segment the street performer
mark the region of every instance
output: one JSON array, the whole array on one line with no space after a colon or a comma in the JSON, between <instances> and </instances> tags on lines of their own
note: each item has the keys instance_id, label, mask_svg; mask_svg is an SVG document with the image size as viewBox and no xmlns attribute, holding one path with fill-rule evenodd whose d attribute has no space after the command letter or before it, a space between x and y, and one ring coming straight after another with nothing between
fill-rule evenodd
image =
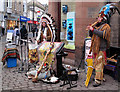
<instances>
[{"instance_id":1,"label":"street performer","mask_svg":"<svg viewBox=\"0 0 120 92\"><path fill-rule=\"evenodd\" d=\"M92 46L91 44L92 48L91 46L92 49L94 60L95 76L95 84L92 86L96 87L102 84L101 83L102 79L104 82L105 80L103 77L103 73L104 65L108 64L107 63L106 53L106 49L109 47L110 41L110 34L111 30L109 25L107 21L107 17L105 16L104 11L101 11L99 14L98 19L98 23L94 26L96 27L88 26L87 25L88 30L91 30L89 31L91 38L92 36Z\"/></svg>"},{"instance_id":2,"label":"street performer","mask_svg":"<svg viewBox=\"0 0 120 92\"><path fill-rule=\"evenodd\" d=\"M40 27L38 33L38 35L36 39L37 43L38 44L44 41L46 41L51 42L52 40L55 41L55 25L54 24L55 20L54 20L52 16L51 18L51 14L46 13L42 15L40 21ZM48 26L49 23L50 25L50 27L53 28L53 33Z\"/></svg>"},{"instance_id":3,"label":"street performer","mask_svg":"<svg viewBox=\"0 0 120 92\"><path fill-rule=\"evenodd\" d=\"M32 60L31 61L33 60L34 62L33 57L37 58L36 57L40 58L39 59L39 62L37 64L36 69L30 71L26 74L30 80L32 78L33 80L31 81L36 82L40 79L46 79L50 77L51 75L52 77L51 71L53 66L52 66L54 62L53 58L54 56L52 52L52 50L54 47L55 31L55 27L53 25L54 22L52 18L54 17L50 17L50 14L46 13L42 15L41 18L40 25L40 29L38 33L37 40L38 44L41 43L41 45L37 48L38 52L35 51L37 50L32 49L34 50L30 52L35 52L30 56ZM40 46L42 45L45 43L47 43L48 42L47 46L44 45L45 46ZM37 54L37 55L35 54L36 52ZM42 49L39 48L41 47Z\"/></svg>"},{"instance_id":4,"label":"street performer","mask_svg":"<svg viewBox=\"0 0 120 92\"><path fill-rule=\"evenodd\" d=\"M51 31L49 30L45 21L42 21L42 24L38 33L37 39L38 43L40 42L41 43L43 41L51 41L51 36L52 38L51 33Z\"/></svg>"},{"instance_id":5,"label":"street performer","mask_svg":"<svg viewBox=\"0 0 120 92\"><path fill-rule=\"evenodd\" d=\"M92 38L92 40L90 50L90 54L92 50L93 54L94 64L93 64L95 71L95 79L94 77L95 82L93 86L96 87L100 86L103 80L104 82L105 80L103 76L103 73L104 65L108 64L107 63L106 53L106 49L109 47L110 43L110 31L111 33L110 24L110 19L113 14L115 14L116 9L120 15L120 12L115 3L110 3L112 4L108 4L102 7L99 13L97 20L98 21L93 24L89 26L87 26L87 30L89 30L89 34Z\"/></svg>"}]
</instances>

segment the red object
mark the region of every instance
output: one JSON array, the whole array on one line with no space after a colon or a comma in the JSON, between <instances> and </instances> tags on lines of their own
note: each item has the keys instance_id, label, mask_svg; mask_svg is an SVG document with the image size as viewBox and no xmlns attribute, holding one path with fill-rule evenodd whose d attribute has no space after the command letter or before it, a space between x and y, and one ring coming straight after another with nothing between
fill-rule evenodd
<instances>
[{"instance_id":1,"label":"red object","mask_svg":"<svg viewBox=\"0 0 120 92\"><path fill-rule=\"evenodd\" d=\"M37 13L40 13L40 11L37 11Z\"/></svg>"},{"instance_id":2,"label":"red object","mask_svg":"<svg viewBox=\"0 0 120 92\"><path fill-rule=\"evenodd\" d=\"M34 21L34 24L38 24L38 21Z\"/></svg>"},{"instance_id":3,"label":"red object","mask_svg":"<svg viewBox=\"0 0 120 92\"><path fill-rule=\"evenodd\" d=\"M29 23L33 23L33 21L29 20L31 21L26 21Z\"/></svg>"},{"instance_id":4,"label":"red object","mask_svg":"<svg viewBox=\"0 0 120 92\"><path fill-rule=\"evenodd\" d=\"M38 21L34 21L34 22L30 20L31 21L26 21L29 23L39 24Z\"/></svg>"},{"instance_id":5,"label":"red object","mask_svg":"<svg viewBox=\"0 0 120 92\"><path fill-rule=\"evenodd\" d=\"M43 65L46 66L46 63Z\"/></svg>"},{"instance_id":6,"label":"red object","mask_svg":"<svg viewBox=\"0 0 120 92\"><path fill-rule=\"evenodd\" d=\"M92 31L91 29L92 33L94 31L94 27Z\"/></svg>"},{"instance_id":7,"label":"red object","mask_svg":"<svg viewBox=\"0 0 120 92\"><path fill-rule=\"evenodd\" d=\"M92 55L88 55L89 60L90 59L94 57Z\"/></svg>"}]
</instances>

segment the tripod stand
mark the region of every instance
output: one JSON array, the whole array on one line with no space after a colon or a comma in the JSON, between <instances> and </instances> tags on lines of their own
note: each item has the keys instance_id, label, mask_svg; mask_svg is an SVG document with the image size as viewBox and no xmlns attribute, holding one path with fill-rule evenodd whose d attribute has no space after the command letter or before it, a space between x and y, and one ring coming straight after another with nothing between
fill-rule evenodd
<instances>
[{"instance_id":1,"label":"tripod stand","mask_svg":"<svg viewBox=\"0 0 120 92\"><path fill-rule=\"evenodd\" d=\"M18 70L12 72L18 72L19 73L23 72L27 72L29 68L28 67L28 38L27 40L23 39L19 40L23 42L22 43L20 46L21 54L21 60L20 61Z\"/></svg>"},{"instance_id":2,"label":"tripod stand","mask_svg":"<svg viewBox=\"0 0 120 92\"><path fill-rule=\"evenodd\" d=\"M21 42L22 40L23 44L21 44L21 60L22 66L21 64L20 71L23 72L27 72L28 70L28 56L27 58L28 54L28 40L21 39Z\"/></svg>"}]
</instances>

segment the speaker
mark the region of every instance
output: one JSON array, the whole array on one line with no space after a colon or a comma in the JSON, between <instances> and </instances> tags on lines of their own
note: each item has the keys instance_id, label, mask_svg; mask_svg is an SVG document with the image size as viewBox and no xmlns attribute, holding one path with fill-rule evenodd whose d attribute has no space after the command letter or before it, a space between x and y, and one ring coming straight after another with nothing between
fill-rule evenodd
<instances>
[{"instance_id":1,"label":"speaker","mask_svg":"<svg viewBox=\"0 0 120 92\"><path fill-rule=\"evenodd\" d=\"M120 54L117 59L117 66L118 78L118 82L120 82Z\"/></svg>"}]
</instances>

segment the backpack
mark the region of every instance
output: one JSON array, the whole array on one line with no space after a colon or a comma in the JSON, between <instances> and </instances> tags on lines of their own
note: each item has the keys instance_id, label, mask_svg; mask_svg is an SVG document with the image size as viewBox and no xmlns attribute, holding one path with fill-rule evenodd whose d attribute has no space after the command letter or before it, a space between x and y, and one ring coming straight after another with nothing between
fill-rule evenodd
<instances>
[{"instance_id":1,"label":"backpack","mask_svg":"<svg viewBox=\"0 0 120 92\"><path fill-rule=\"evenodd\" d=\"M19 36L19 30L16 30L16 35Z\"/></svg>"}]
</instances>

